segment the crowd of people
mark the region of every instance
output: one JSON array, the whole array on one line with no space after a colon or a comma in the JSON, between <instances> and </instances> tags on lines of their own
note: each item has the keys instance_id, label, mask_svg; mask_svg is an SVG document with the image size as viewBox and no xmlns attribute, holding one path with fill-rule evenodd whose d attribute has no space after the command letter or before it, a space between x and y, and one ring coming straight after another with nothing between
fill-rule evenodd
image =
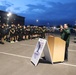
<instances>
[{"instance_id":1,"label":"crowd of people","mask_svg":"<svg viewBox=\"0 0 76 75\"><path fill-rule=\"evenodd\" d=\"M34 26L25 26L19 25L21 24L15 25L13 24L9 26L10 25L2 24L4 25L0 25L0 43L3 44L4 44L5 41L7 41L11 43L14 43L22 40L26 40L36 38L40 38L38 37L42 38L45 38L46 29L45 25L44 27Z\"/></svg>"}]
</instances>

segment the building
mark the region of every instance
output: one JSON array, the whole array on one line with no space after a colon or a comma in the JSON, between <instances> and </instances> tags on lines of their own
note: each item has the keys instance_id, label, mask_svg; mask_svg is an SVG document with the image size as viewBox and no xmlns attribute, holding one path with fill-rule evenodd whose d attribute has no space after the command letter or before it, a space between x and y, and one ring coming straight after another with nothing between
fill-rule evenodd
<instances>
[{"instance_id":1,"label":"building","mask_svg":"<svg viewBox=\"0 0 76 75\"><path fill-rule=\"evenodd\" d=\"M25 25L25 17L19 16L15 14L11 14L8 12L7 12L0 10L0 23L1 25L5 23L6 24L10 25L12 24L19 25L17 24L24 25Z\"/></svg>"}]
</instances>

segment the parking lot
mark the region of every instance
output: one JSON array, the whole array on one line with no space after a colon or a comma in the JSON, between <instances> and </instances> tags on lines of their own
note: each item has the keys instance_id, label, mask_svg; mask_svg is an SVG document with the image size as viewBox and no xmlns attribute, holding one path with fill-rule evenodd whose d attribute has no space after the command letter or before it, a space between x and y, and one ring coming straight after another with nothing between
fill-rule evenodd
<instances>
[{"instance_id":1,"label":"parking lot","mask_svg":"<svg viewBox=\"0 0 76 75\"><path fill-rule=\"evenodd\" d=\"M46 62L42 62L40 61L38 65L38 66L35 67L30 61L35 48L36 44L38 40L38 37L37 39L27 40L22 41L12 44L8 42L4 42L6 43L4 45L0 44L0 75L76 75L76 43L74 43L74 39L73 41L74 37L72 35L71 38L69 50L69 58L68 62L67 62L52 64ZM44 54L41 55L44 56Z\"/></svg>"}]
</instances>

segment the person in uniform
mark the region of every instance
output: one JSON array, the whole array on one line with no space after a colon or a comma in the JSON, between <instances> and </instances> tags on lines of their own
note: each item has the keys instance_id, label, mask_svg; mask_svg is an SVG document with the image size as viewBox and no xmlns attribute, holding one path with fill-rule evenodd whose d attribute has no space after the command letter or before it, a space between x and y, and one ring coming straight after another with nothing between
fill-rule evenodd
<instances>
[{"instance_id":1,"label":"person in uniform","mask_svg":"<svg viewBox=\"0 0 76 75\"><path fill-rule=\"evenodd\" d=\"M76 26L74 29L75 35L74 39L74 43L76 43Z\"/></svg>"},{"instance_id":2,"label":"person in uniform","mask_svg":"<svg viewBox=\"0 0 76 75\"><path fill-rule=\"evenodd\" d=\"M28 39L30 39L30 26L27 26L27 30L26 28Z\"/></svg>"},{"instance_id":3,"label":"person in uniform","mask_svg":"<svg viewBox=\"0 0 76 75\"><path fill-rule=\"evenodd\" d=\"M0 43L3 44L4 44L4 34L3 29L4 27L0 25Z\"/></svg>"},{"instance_id":4,"label":"person in uniform","mask_svg":"<svg viewBox=\"0 0 76 75\"><path fill-rule=\"evenodd\" d=\"M39 30L40 34L40 38L43 38L43 30L41 26L40 28L40 32Z\"/></svg>"},{"instance_id":5,"label":"person in uniform","mask_svg":"<svg viewBox=\"0 0 76 75\"><path fill-rule=\"evenodd\" d=\"M6 41L10 42L10 28L11 28L7 23L6 32Z\"/></svg>"},{"instance_id":6,"label":"person in uniform","mask_svg":"<svg viewBox=\"0 0 76 75\"><path fill-rule=\"evenodd\" d=\"M33 35L34 29L32 25L30 28L30 37L31 41L33 39Z\"/></svg>"},{"instance_id":7,"label":"person in uniform","mask_svg":"<svg viewBox=\"0 0 76 75\"><path fill-rule=\"evenodd\" d=\"M66 41L65 54L64 60L68 61L68 50L70 39L70 29L68 28L68 24L64 24L64 28L63 26L60 26L61 38L62 39L65 41Z\"/></svg>"},{"instance_id":8,"label":"person in uniform","mask_svg":"<svg viewBox=\"0 0 76 75\"><path fill-rule=\"evenodd\" d=\"M42 37L42 38L46 38L45 37L46 30L45 25L42 29L42 34L43 32Z\"/></svg>"},{"instance_id":9,"label":"person in uniform","mask_svg":"<svg viewBox=\"0 0 76 75\"><path fill-rule=\"evenodd\" d=\"M15 30L15 42L18 42L18 37L19 39L18 34L18 28L15 24L14 28Z\"/></svg>"},{"instance_id":10,"label":"person in uniform","mask_svg":"<svg viewBox=\"0 0 76 75\"><path fill-rule=\"evenodd\" d=\"M20 24L17 25L18 35L18 42L20 39Z\"/></svg>"},{"instance_id":11,"label":"person in uniform","mask_svg":"<svg viewBox=\"0 0 76 75\"><path fill-rule=\"evenodd\" d=\"M23 29L21 25L20 24L19 31L19 41L23 40Z\"/></svg>"},{"instance_id":12,"label":"person in uniform","mask_svg":"<svg viewBox=\"0 0 76 75\"><path fill-rule=\"evenodd\" d=\"M23 40L27 39L26 38L26 26L23 26Z\"/></svg>"},{"instance_id":13,"label":"person in uniform","mask_svg":"<svg viewBox=\"0 0 76 75\"><path fill-rule=\"evenodd\" d=\"M4 44L4 40L5 32L4 25L2 25L0 29L1 37L1 44Z\"/></svg>"},{"instance_id":14,"label":"person in uniform","mask_svg":"<svg viewBox=\"0 0 76 75\"><path fill-rule=\"evenodd\" d=\"M15 36L15 29L13 23L10 30L10 42L13 43L14 43L14 42L15 38L14 40Z\"/></svg>"},{"instance_id":15,"label":"person in uniform","mask_svg":"<svg viewBox=\"0 0 76 75\"><path fill-rule=\"evenodd\" d=\"M2 34L1 36L1 29L2 31L1 26L0 24L0 42L1 40L2 36L1 38Z\"/></svg>"},{"instance_id":16,"label":"person in uniform","mask_svg":"<svg viewBox=\"0 0 76 75\"><path fill-rule=\"evenodd\" d=\"M4 22L3 24L3 28L4 36L4 40L6 40L7 32L7 26Z\"/></svg>"},{"instance_id":17,"label":"person in uniform","mask_svg":"<svg viewBox=\"0 0 76 75\"><path fill-rule=\"evenodd\" d=\"M39 36L39 34L38 27L37 25L34 29L34 31L37 39Z\"/></svg>"}]
</instances>

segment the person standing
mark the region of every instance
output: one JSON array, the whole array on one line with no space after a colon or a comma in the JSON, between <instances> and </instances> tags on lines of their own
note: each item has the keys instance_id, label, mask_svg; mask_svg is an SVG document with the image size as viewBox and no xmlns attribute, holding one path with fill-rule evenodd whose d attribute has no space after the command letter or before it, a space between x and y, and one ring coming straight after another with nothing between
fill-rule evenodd
<instances>
[{"instance_id":1,"label":"person standing","mask_svg":"<svg viewBox=\"0 0 76 75\"><path fill-rule=\"evenodd\" d=\"M15 37L15 29L13 24L11 25L10 34L10 43L14 43Z\"/></svg>"},{"instance_id":2,"label":"person standing","mask_svg":"<svg viewBox=\"0 0 76 75\"><path fill-rule=\"evenodd\" d=\"M68 61L68 50L70 39L70 30L68 26L68 24L64 24L64 26L60 26L61 38L62 39L65 41L66 41L65 51L65 55L64 60L67 61Z\"/></svg>"},{"instance_id":3,"label":"person standing","mask_svg":"<svg viewBox=\"0 0 76 75\"><path fill-rule=\"evenodd\" d=\"M42 29L43 35L42 33L42 38L45 38L46 29L45 25Z\"/></svg>"},{"instance_id":4,"label":"person standing","mask_svg":"<svg viewBox=\"0 0 76 75\"><path fill-rule=\"evenodd\" d=\"M74 43L76 43L76 26L74 29L75 34L74 39Z\"/></svg>"},{"instance_id":5,"label":"person standing","mask_svg":"<svg viewBox=\"0 0 76 75\"><path fill-rule=\"evenodd\" d=\"M4 44L4 40L5 32L3 24L0 28L0 33L1 37L0 35L1 39L1 44Z\"/></svg>"},{"instance_id":6,"label":"person standing","mask_svg":"<svg viewBox=\"0 0 76 75\"><path fill-rule=\"evenodd\" d=\"M4 44L4 38L3 40L4 35L2 26L0 24L0 44Z\"/></svg>"}]
</instances>

